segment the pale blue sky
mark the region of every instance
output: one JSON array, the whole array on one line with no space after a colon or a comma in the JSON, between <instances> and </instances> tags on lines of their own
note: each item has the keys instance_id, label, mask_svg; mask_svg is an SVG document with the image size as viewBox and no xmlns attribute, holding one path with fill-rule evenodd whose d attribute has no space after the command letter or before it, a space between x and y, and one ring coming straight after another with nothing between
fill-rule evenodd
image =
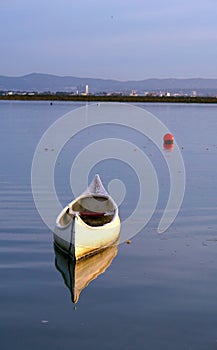
<instances>
[{"instance_id":1,"label":"pale blue sky","mask_svg":"<svg viewBox=\"0 0 217 350\"><path fill-rule=\"evenodd\" d=\"M0 0L0 23L1 37L0 46L1 50L0 75L17 76L35 72L84 77L109 78L123 80L138 80L155 77L160 78L176 77L181 78L194 77L217 78L217 0L147 0L111 0L107 1L101 0L55 0L51 1L41 0Z\"/></svg>"}]
</instances>

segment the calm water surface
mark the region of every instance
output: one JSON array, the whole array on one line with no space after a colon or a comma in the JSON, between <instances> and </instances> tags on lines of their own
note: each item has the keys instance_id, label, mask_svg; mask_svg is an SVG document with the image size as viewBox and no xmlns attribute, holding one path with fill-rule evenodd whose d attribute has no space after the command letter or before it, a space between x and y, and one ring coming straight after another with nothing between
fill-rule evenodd
<instances>
[{"instance_id":1,"label":"calm water surface","mask_svg":"<svg viewBox=\"0 0 217 350\"><path fill-rule=\"evenodd\" d=\"M31 166L35 149L42 135L53 122L71 110L84 105L80 103L55 103L51 106L48 102L0 102L0 157L1 161L0 174L0 219L0 341L2 350L15 349L19 350L36 349L95 349L99 348L110 349L207 350L217 349L217 219L217 105L146 104L137 104L157 116L173 133L181 150L186 170L186 192L181 209L175 221L164 234L158 235L157 229L162 212L168 199L169 187L168 171L162 156L151 141L131 132L123 136L143 148L155 167L160 185L159 201L155 213L145 228L133 238L130 245L124 243L118 247L118 251L109 267L83 290L76 306L72 303L70 291L63 279L67 277L58 267L64 268L64 262L54 250L52 234L41 219L35 207L31 190ZM71 160L82 148L94 140L109 136L120 137L122 131L114 126L103 126L83 131L67 144L59 157L55 177L57 194L63 205L71 199L69 176ZM122 177L128 190L125 199L120 208L121 220L131 213L138 198L139 191L136 185L136 175L124 164L111 159L95 166L91 174L99 171L106 186L113 178Z\"/></svg>"}]
</instances>

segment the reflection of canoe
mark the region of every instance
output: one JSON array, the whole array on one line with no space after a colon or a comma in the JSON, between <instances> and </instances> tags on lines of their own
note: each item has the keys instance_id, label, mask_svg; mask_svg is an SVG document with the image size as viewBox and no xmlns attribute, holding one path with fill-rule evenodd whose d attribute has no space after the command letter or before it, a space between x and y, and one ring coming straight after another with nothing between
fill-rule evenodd
<instances>
[{"instance_id":1,"label":"reflection of canoe","mask_svg":"<svg viewBox=\"0 0 217 350\"><path fill-rule=\"evenodd\" d=\"M77 303L79 297L82 290L87 287L90 282L95 279L107 269L110 265L117 254L118 246L109 247L99 252L98 253L77 261L70 256L64 253L54 246L55 250L55 265L57 269L61 273L63 278L66 285L69 289L71 294L71 298L73 303Z\"/></svg>"},{"instance_id":2,"label":"reflection of canoe","mask_svg":"<svg viewBox=\"0 0 217 350\"><path fill-rule=\"evenodd\" d=\"M84 193L66 206L61 212L57 218L56 223L56 228L54 234L54 241L59 247L75 256L76 260L82 258L90 254L93 254L104 248L116 243L119 239L120 225L120 220L118 214L118 208L116 204L109 194L106 191L101 182L99 175L96 175L90 185Z\"/></svg>"}]
</instances>

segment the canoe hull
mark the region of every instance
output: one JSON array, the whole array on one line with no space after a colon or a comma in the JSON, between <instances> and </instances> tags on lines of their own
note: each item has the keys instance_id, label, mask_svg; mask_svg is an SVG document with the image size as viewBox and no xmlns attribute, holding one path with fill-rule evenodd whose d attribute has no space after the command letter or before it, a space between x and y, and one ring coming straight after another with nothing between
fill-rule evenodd
<instances>
[{"instance_id":1,"label":"canoe hull","mask_svg":"<svg viewBox=\"0 0 217 350\"><path fill-rule=\"evenodd\" d=\"M98 251L107 247L118 243L119 236L120 230L120 221L117 215L116 218L110 223L101 227L92 227L85 225L79 217L75 219L75 255L76 259L79 259L90 254Z\"/></svg>"},{"instance_id":2,"label":"canoe hull","mask_svg":"<svg viewBox=\"0 0 217 350\"><path fill-rule=\"evenodd\" d=\"M82 221L80 217L75 217L75 221L73 226L73 223L64 230L56 229L54 235L54 241L56 245L66 252L73 256L78 260L92 254L94 254L110 246L118 244L119 240L120 230L120 220L117 214L112 222L101 227L92 227L87 225Z\"/></svg>"}]
</instances>

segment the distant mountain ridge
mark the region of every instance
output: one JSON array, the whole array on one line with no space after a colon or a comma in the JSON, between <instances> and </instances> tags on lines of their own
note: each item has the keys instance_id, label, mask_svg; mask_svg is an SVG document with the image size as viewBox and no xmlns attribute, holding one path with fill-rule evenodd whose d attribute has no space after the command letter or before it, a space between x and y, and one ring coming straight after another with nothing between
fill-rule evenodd
<instances>
[{"instance_id":1,"label":"distant mountain ridge","mask_svg":"<svg viewBox=\"0 0 217 350\"><path fill-rule=\"evenodd\" d=\"M163 91L198 90L204 90L209 89L217 92L217 79L196 78L182 79L175 78L161 79L148 79L136 81L123 81L108 79L86 78L82 78L70 76L58 76L49 74L34 73L17 77L0 76L0 91L29 91L44 92L48 91L53 92L73 92L78 90L83 91L85 90L85 85L88 85L90 93L111 92L121 92L135 90L140 91L165 90Z\"/></svg>"}]
</instances>

